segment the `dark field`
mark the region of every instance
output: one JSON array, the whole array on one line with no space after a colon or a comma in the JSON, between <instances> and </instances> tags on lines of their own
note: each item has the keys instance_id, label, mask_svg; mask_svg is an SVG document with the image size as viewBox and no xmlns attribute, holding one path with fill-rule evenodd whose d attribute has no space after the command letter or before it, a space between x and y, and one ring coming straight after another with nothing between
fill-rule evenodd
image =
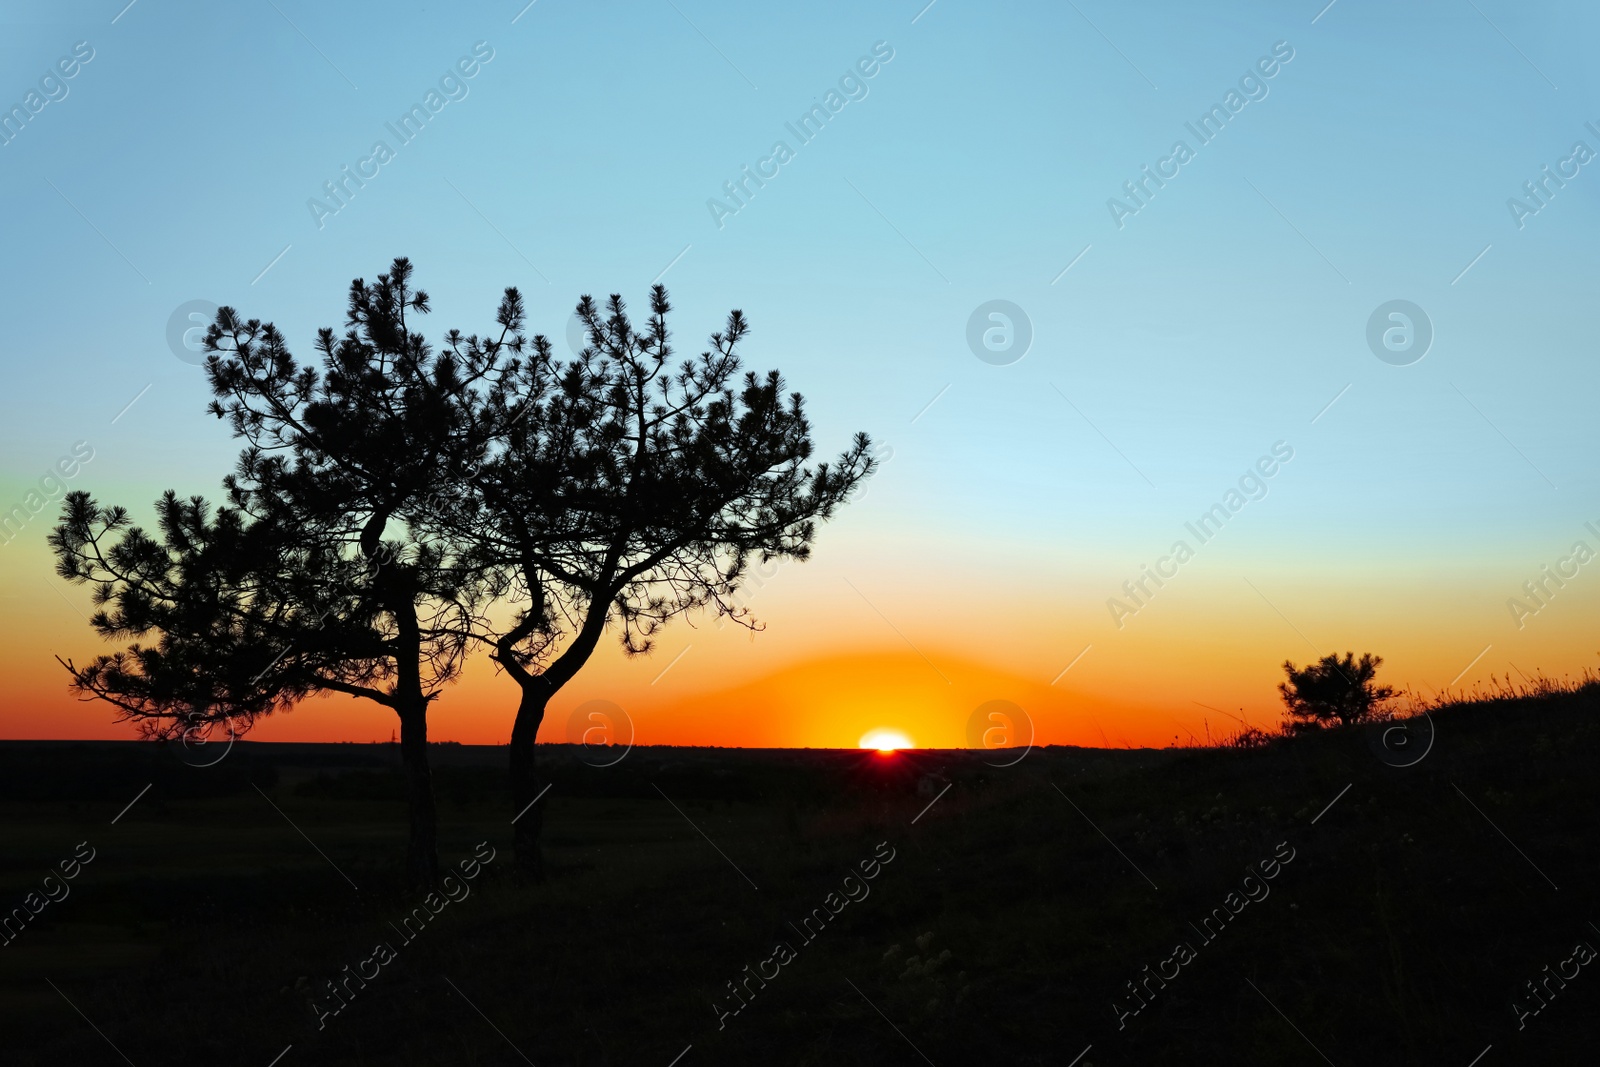
<instances>
[{"instance_id":1,"label":"dark field","mask_svg":"<svg viewBox=\"0 0 1600 1067\"><path fill-rule=\"evenodd\" d=\"M0 747L1 908L19 908L64 861L94 855L0 950L0 1061L9 1064L314 1064L1080 1064L1559 1064L1592 1062L1600 983L1579 943L1600 947L1596 829L1600 690L1470 703L1434 712L1435 746L1413 767L1388 766L1363 730L1297 737L1252 750L1035 750L1013 768L985 766L985 753L637 749L612 768L588 768L562 746L549 746L548 882L523 885L512 875L503 749L436 746L442 863L455 868L482 841L497 852L437 915L398 879L404 836L401 781L389 746L238 744L212 767L187 766L174 751L138 744L10 743ZM324 983L372 967L339 1012ZM828 920L809 942L796 928L817 908Z\"/></svg>"}]
</instances>

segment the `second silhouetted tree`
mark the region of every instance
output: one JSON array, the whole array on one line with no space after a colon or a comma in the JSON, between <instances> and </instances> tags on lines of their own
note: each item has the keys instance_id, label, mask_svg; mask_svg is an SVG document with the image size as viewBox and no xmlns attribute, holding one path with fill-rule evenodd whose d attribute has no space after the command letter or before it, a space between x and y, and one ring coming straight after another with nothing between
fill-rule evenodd
<instances>
[{"instance_id":1,"label":"second silhouetted tree","mask_svg":"<svg viewBox=\"0 0 1600 1067\"><path fill-rule=\"evenodd\" d=\"M489 458L469 479L470 489L438 510L433 523L447 538L472 545L496 595L518 606L512 623L491 639L492 657L522 689L509 750L518 866L539 875L543 788L536 773L534 743L550 700L586 663L609 627L629 655L649 652L655 636L672 618L706 607L750 625L743 609L729 601L751 560L807 559L818 521L827 519L874 467L868 436L859 433L835 462L808 466L813 444L800 393L786 393L779 373L743 373L736 349L749 327L736 309L700 356L675 362L667 328L668 294L657 284L643 329L634 326L619 295L602 307L586 295L576 308L589 342L576 359L557 360L546 337L535 337L526 360L513 360L490 393L484 417L505 429Z\"/></svg>"},{"instance_id":2,"label":"second silhouetted tree","mask_svg":"<svg viewBox=\"0 0 1600 1067\"><path fill-rule=\"evenodd\" d=\"M1279 685L1280 694L1292 718L1290 728L1296 730L1313 729L1334 724L1348 725L1370 719L1393 694L1393 688L1375 683L1375 674L1383 659L1366 652L1358 660L1348 651L1342 660L1337 654L1324 655L1319 661L1299 669L1289 660L1282 665L1288 679Z\"/></svg>"}]
</instances>

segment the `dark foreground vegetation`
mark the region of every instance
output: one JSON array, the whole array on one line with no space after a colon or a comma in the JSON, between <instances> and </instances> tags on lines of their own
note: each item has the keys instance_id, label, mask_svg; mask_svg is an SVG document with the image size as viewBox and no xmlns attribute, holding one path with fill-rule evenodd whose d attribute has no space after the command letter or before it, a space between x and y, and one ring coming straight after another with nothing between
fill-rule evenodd
<instances>
[{"instance_id":1,"label":"dark foreground vegetation","mask_svg":"<svg viewBox=\"0 0 1600 1067\"><path fill-rule=\"evenodd\" d=\"M21 908L0 951L0 1059L9 1064L329 1064L1068 1064L1195 1064L1465 1064L1496 1065L1591 1062L1600 978L1586 962L1600 945L1595 817L1600 804L1600 686L1460 702L1432 711L1432 750L1419 720L1403 746L1381 744L1377 726L1315 732L1240 748L1123 752L1049 747L1005 768L985 765L985 753L638 749L611 768L586 767L570 748L549 748L548 881L524 884L510 862L503 750L436 745L441 864L458 872L453 900L410 891L393 859L406 834L398 758L387 745L237 745L210 768L151 745L11 743L0 748L1 908Z\"/></svg>"}]
</instances>

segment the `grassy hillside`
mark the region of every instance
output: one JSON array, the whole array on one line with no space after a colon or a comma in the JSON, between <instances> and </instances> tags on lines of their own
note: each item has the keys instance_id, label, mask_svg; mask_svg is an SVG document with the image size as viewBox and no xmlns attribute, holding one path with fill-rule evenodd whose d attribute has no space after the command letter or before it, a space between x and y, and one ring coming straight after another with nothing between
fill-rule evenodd
<instances>
[{"instance_id":1,"label":"grassy hillside","mask_svg":"<svg viewBox=\"0 0 1600 1067\"><path fill-rule=\"evenodd\" d=\"M1412 1064L1500 1064L1588 1062L1600 977L1571 959L1579 941L1600 948L1596 827L1600 686L1569 692L1479 700L1434 709L1432 750L1408 768L1366 729L1280 739L1258 748L1117 752L1049 747L1009 767L988 767L980 753L638 749L612 768L588 768L562 747L549 748L551 880L528 887L511 878L502 750L440 747L441 857L451 865L498 848L460 898L431 911L395 877L403 836L398 776L388 747L238 745L213 767L197 768L149 746L12 744L0 748L1 908L17 906L86 841L94 858L0 950L0 1045L13 1063L213 1063L294 1064L671 1064L748 1064L1068 1064L1177 1063ZM378 970L336 1015L320 989L346 967ZM1548 967L1576 977L1549 978L1542 1010L1523 984ZM1405 762L1424 749L1416 723Z\"/></svg>"}]
</instances>

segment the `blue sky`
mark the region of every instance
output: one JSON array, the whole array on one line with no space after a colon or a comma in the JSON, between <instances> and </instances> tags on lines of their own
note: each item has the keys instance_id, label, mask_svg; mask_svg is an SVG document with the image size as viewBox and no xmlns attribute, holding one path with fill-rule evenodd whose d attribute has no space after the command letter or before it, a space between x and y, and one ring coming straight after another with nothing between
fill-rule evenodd
<instances>
[{"instance_id":1,"label":"blue sky","mask_svg":"<svg viewBox=\"0 0 1600 1067\"><path fill-rule=\"evenodd\" d=\"M165 487L212 494L237 449L206 415L203 376L167 349L167 318L183 302L202 299L275 320L304 355L316 326L339 325L347 283L408 254L435 301L429 331L487 326L502 286L521 286L536 329L560 336L578 294L620 291L637 307L657 276L672 290L680 346L697 348L733 306L753 319L747 362L778 367L808 396L822 452L864 428L895 449L872 491L823 535L818 567L787 581L793 602L821 611L839 596L838 575L874 574L912 642L949 647L963 615L991 613L1047 629L1035 673L1093 640L1116 641L1104 602L1279 439L1297 455L1192 567L1165 634L1130 658L1165 656L1251 577L1319 645L1362 645L1364 619L1389 639L1390 660L1438 682L1484 643L1526 640L1505 626L1505 598L1600 516L1594 465L1594 245L1600 164L1586 166L1519 228L1506 203L1581 140L1600 153L1593 9L1487 0L1390 5L1354 0L1284 4L830 4L765 10L694 0L629 4L384 5L380 13L289 0L228 6L111 0L6 16L0 103L16 102L82 40L94 55L0 153L7 236L0 484L8 503L81 438L98 452L74 483L139 506ZM1409 367L1380 362L1364 339L1369 314L1392 298L1420 305L1433 324L1432 348ZM1032 348L1008 367L980 362L965 343L968 315L993 298L1015 302L1032 321ZM894 54L809 144L786 129L877 46ZM1277 46L1294 54L1206 145L1185 130ZM408 144L386 129L478 46L493 54ZM1120 228L1106 203L1182 138L1195 157ZM795 156L720 229L706 203L782 139ZM1599 576L1526 658L1560 671L1587 665L1573 630L1600 599ZM395 155L321 228L306 203L382 139ZM36 544L0 563L0 598L17 611L55 598L18 568L49 568ZM1267 665L1310 651L1268 616L1238 654ZM1461 633L1420 639L1384 621L1399 612L1425 630L1446 619Z\"/></svg>"}]
</instances>

